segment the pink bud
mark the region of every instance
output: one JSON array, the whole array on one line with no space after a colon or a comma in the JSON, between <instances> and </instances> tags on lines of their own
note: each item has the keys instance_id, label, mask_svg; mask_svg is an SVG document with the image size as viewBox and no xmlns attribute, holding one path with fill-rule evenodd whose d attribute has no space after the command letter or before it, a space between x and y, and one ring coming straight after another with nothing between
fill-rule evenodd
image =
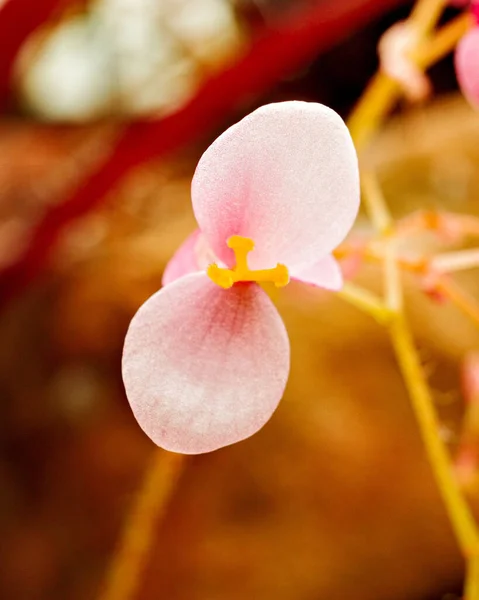
<instances>
[{"instance_id":1,"label":"pink bud","mask_svg":"<svg viewBox=\"0 0 479 600\"><path fill-rule=\"evenodd\" d=\"M409 56L415 50L420 41L420 35L416 28L408 22L398 22L386 31L381 38L378 47L379 58L382 71L401 86L407 98L411 101L422 101L431 93L431 87L428 78Z\"/></svg>"}]
</instances>

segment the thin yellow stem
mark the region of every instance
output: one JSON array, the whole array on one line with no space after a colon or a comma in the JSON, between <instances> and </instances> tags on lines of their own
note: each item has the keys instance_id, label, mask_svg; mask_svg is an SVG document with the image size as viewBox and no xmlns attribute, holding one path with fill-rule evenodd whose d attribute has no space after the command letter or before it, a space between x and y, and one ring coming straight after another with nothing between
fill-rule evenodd
<instances>
[{"instance_id":1,"label":"thin yellow stem","mask_svg":"<svg viewBox=\"0 0 479 600\"><path fill-rule=\"evenodd\" d=\"M405 382L430 464L458 543L465 558L474 562L479 554L479 531L468 505L461 491L453 469L451 458L440 436L440 429L432 398L403 308L403 292L399 266L396 255L395 239L386 241L383 261L386 305L376 298L371 309L371 303L366 304L367 312L374 316L378 314L378 306L382 308L380 314L388 314L388 329L397 360ZM372 177L367 184L367 208L376 229L380 232L384 229L389 214L385 200L376 180ZM468 583L469 591L468 600L479 600L475 588L479 575L470 565L471 575ZM357 301L357 296L346 293L343 298L351 301L361 309L363 303ZM361 290L361 298L368 294L365 290Z\"/></svg>"},{"instance_id":2,"label":"thin yellow stem","mask_svg":"<svg viewBox=\"0 0 479 600\"><path fill-rule=\"evenodd\" d=\"M419 356L413 341L406 318L402 311L395 311L367 290L347 284L346 289L339 293L341 297L360 309L365 311L380 322L389 323L389 331L393 347L410 396L428 458L452 526L461 549L465 558L477 555L479 551L479 533L469 508L460 490L452 467L451 460L439 434L440 428L432 397L423 372ZM387 295L393 306L402 307L402 292L397 264L396 268L390 266L386 276ZM475 596L471 596L471 600L477 600Z\"/></svg>"},{"instance_id":3,"label":"thin yellow stem","mask_svg":"<svg viewBox=\"0 0 479 600\"><path fill-rule=\"evenodd\" d=\"M425 448L440 492L460 547L464 556L468 558L479 553L479 533L472 515L455 478L450 458L439 434L440 429L431 394L423 373L419 356L413 341L406 318L401 310L402 302L402 290L398 268L391 265L386 273L386 294L393 306L388 306L367 290L348 284L340 294L342 298L374 317L380 322L389 323L389 331L393 347L410 396ZM394 305L400 308L394 311Z\"/></svg>"},{"instance_id":4,"label":"thin yellow stem","mask_svg":"<svg viewBox=\"0 0 479 600\"><path fill-rule=\"evenodd\" d=\"M381 124L386 115L391 111L395 104L400 91L400 87L397 83L382 72L378 72L371 81L355 107L348 120L348 126L352 137L358 150L368 143Z\"/></svg>"},{"instance_id":5,"label":"thin yellow stem","mask_svg":"<svg viewBox=\"0 0 479 600\"><path fill-rule=\"evenodd\" d=\"M391 312L380 298L368 290L349 282L346 282L341 290L337 294L338 296L357 308L373 317L377 322L383 325L389 323L391 316Z\"/></svg>"},{"instance_id":6,"label":"thin yellow stem","mask_svg":"<svg viewBox=\"0 0 479 600\"><path fill-rule=\"evenodd\" d=\"M395 240L391 240L388 244L385 250L384 263L384 281L386 304L391 311L395 314L397 314L403 310L403 295L398 262L396 253Z\"/></svg>"},{"instance_id":7,"label":"thin yellow stem","mask_svg":"<svg viewBox=\"0 0 479 600\"><path fill-rule=\"evenodd\" d=\"M395 231L396 235L404 236L419 233L426 231L432 231L449 238L452 232L454 237L479 237L479 218L472 215L462 215L444 211L428 210L419 210L399 220L396 224Z\"/></svg>"},{"instance_id":8,"label":"thin yellow stem","mask_svg":"<svg viewBox=\"0 0 479 600\"><path fill-rule=\"evenodd\" d=\"M479 551L479 534L473 517L455 478L451 460L439 434L440 429L429 388L425 378L418 353L416 348L403 309L403 293L400 272L394 254L394 247L392 246L390 256L385 265L385 291L388 306L395 314L390 324L389 331L394 351L410 396L425 448L454 531L464 556L468 557Z\"/></svg>"},{"instance_id":9,"label":"thin yellow stem","mask_svg":"<svg viewBox=\"0 0 479 600\"><path fill-rule=\"evenodd\" d=\"M430 268L441 273L450 273L479 267L479 248L475 248L471 249L437 254L430 260Z\"/></svg>"},{"instance_id":10,"label":"thin yellow stem","mask_svg":"<svg viewBox=\"0 0 479 600\"><path fill-rule=\"evenodd\" d=\"M349 118L348 125L352 136L358 150L367 144L386 116L394 106L401 94L400 85L382 72L378 72L371 81ZM471 16L464 13L449 23L412 53L411 57L421 68L426 69L452 51L465 32L471 27ZM421 4L426 4L429 0L417 3L418 9ZM437 20L437 13L431 13L431 17ZM426 25L431 26L430 19Z\"/></svg>"},{"instance_id":11,"label":"thin yellow stem","mask_svg":"<svg viewBox=\"0 0 479 600\"><path fill-rule=\"evenodd\" d=\"M439 424L430 392L403 308L402 299L402 286L395 246L386 240L384 260L385 292L386 304L374 296L371 300L368 290L349 288L342 292L342 297L378 320L388 325L391 341L412 403L427 455L459 545L468 563L466 590L466 600L479 600L479 532L473 517L456 481L449 454L439 434ZM442 28L436 35L428 39L442 12L447 0L420 0L416 4L409 21L423 42L410 57L420 68L426 69L452 50L471 25L470 15L463 15ZM400 85L379 71L373 79L351 115L348 123L352 137L358 149L367 144L401 95ZM366 208L377 231L384 235L391 226L390 216L376 180L368 176L363 183ZM462 310L475 318L476 310L472 303L453 287L446 287L449 294ZM476 316L479 323L479 309Z\"/></svg>"},{"instance_id":12,"label":"thin yellow stem","mask_svg":"<svg viewBox=\"0 0 479 600\"><path fill-rule=\"evenodd\" d=\"M426 43L412 53L411 58L419 66L425 69L434 64L451 52L467 31L473 26L474 22L473 18L467 11L453 20L443 27Z\"/></svg>"},{"instance_id":13,"label":"thin yellow stem","mask_svg":"<svg viewBox=\"0 0 479 600\"><path fill-rule=\"evenodd\" d=\"M443 276L438 278L437 289L441 292L453 303L468 317L473 321L475 325L479 327L479 303L449 277Z\"/></svg>"},{"instance_id":14,"label":"thin yellow stem","mask_svg":"<svg viewBox=\"0 0 479 600\"><path fill-rule=\"evenodd\" d=\"M463 554L466 559L479 553L479 535L474 519L466 502L461 493L454 475L449 455L439 435L439 425L430 391L424 377L419 357L410 332L406 318L403 314L398 314L393 320L389 329L394 350L409 393L425 447L437 484L442 496L450 521Z\"/></svg>"},{"instance_id":15,"label":"thin yellow stem","mask_svg":"<svg viewBox=\"0 0 479 600\"><path fill-rule=\"evenodd\" d=\"M376 174L371 172L363 172L361 175L361 184L363 192L363 201L368 215L376 230L381 234L386 235L392 231L394 223L377 178Z\"/></svg>"},{"instance_id":16,"label":"thin yellow stem","mask_svg":"<svg viewBox=\"0 0 479 600\"><path fill-rule=\"evenodd\" d=\"M366 172L362 177L363 198L369 217L375 228L380 235L386 235L391 233L393 229L393 220L383 193L378 180L375 174L371 172ZM385 289L386 305L392 313L396 313L402 309L402 297L397 260L396 240L390 236L383 245L383 254L381 257L383 261L385 281Z\"/></svg>"},{"instance_id":17,"label":"thin yellow stem","mask_svg":"<svg viewBox=\"0 0 479 600\"><path fill-rule=\"evenodd\" d=\"M421 36L425 36L429 34L439 19L447 3L447 0L423 0L416 3L410 15L409 20L414 26Z\"/></svg>"},{"instance_id":18,"label":"thin yellow stem","mask_svg":"<svg viewBox=\"0 0 479 600\"><path fill-rule=\"evenodd\" d=\"M415 274L423 275L429 271L429 260L425 257L412 258L397 255L396 258L398 264L401 269ZM372 240L363 248L361 248L360 253L362 259L370 263L384 263L384 248L388 241L381 239L378 244L376 240ZM359 251L354 246L344 243L333 252L334 256L339 260L351 257L357 255ZM394 238L397 242L398 237L394 231Z\"/></svg>"},{"instance_id":19,"label":"thin yellow stem","mask_svg":"<svg viewBox=\"0 0 479 600\"><path fill-rule=\"evenodd\" d=\"M118 548L111 563L100 600L133 600L138 590L142 575L155 534L155 525L165 512L183 468L185 457L181 455L155 450L151 463L147 470L145 477L126 522Z\"/></svg>"},{"instance_id":20,"label":"thin yellow stem","mask_svg":"<svg viewBox=\"0 0 479 600\"><path fill-rule=\"evenodd\" d=\"M469 561L467 567L466 576L466 580L463 599L465 600L479 600L479 557L476 556Z\"/></svg>"}]
</instances>

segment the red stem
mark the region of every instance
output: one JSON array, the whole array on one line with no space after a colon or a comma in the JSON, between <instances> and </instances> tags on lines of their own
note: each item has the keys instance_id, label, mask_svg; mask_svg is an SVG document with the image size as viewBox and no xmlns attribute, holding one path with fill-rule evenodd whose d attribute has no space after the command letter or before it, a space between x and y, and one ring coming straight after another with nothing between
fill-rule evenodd
<instances>
[{"instance_id":1,"label":"red stem","mask_svg":"<svg viewBox=\"0 0 479 600\"><path fill-rule=\"evenodd\" d=\"M133 168L152 158L164 156L191 141L221 122L242 99L263 93L285 77L293 73L320 53L388 8L401 3L401 0L326 0L312 5L270 30L265 30L236 62L214 77L208 80L189 103L172 115L156 121L133 123L127 127L120 141L108 159L63 203L52 207L37 227L26 250L16 263L0 273L0 306L4 305L28 285L44 268L62 229L66 224L96 208L115 184Z\"/></svg>"},{"instance_id":2,"label":"red stem","mask_svg":"<svg viewBox=\"0 0 479 600\"><path fill-rule=\"evenodd\" d=\"M4 107L7 101L14 62L19 50L27 37L54 14L60 5L64 4L65 0L7 0L0 10L0 108Z\"/></svg>"}]
</instances>

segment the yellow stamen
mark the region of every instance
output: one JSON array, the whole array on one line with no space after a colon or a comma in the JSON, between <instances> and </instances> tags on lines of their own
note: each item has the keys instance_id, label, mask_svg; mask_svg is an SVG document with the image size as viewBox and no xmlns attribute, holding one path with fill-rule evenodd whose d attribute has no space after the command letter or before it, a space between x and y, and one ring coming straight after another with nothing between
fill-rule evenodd
<instances>
[{"instance_id":1,"label":"yellow stamen","mask_svg":"<svg viewBox=\"0 0 479 600\"><path fill-rule=\"evenodd\" d=\"M248 266L247 257L248 253L254 249L254 242L250 238L234 235L227 240L228 247L232 249L235 255L236 264L233 269L221 268L214 264L210 265L207 270L208 275L212 281L221 287L227 289L237 282L271 282L277 287L283 287L289 283L289 275L287 267L281 264L277 264L276 268L257 270L250 270Z\"/></svg>"}]
</instances>

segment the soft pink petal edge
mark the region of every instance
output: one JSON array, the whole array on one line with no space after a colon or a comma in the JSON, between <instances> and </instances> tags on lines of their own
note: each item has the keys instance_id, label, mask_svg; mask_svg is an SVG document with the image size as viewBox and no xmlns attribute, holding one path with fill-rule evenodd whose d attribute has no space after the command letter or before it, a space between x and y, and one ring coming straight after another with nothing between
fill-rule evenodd
<instances>
[{"instance_id":1,"label":"soft pink petal edge","mask_svg":"<svg viewBox=\"0 0 479 600\"><path fill-rule=\"evenodd\" d=\"M258 109L224 132L205 152L199 162L192 183L192 195L193 207L199 226L216 255L225 263L231 265L233 261L232 252L226 246L226 241L233 233L251 238L256 246L249 258L250 268L269 268L280 262L291 268L297 265L313 264L321 257L331 252L344 238L354 222L359 206L359 177L357 157L349 131L339 115L322 104L294 101L267 105Z\"/></svg>"},{"instance_id":2,"label":"soft pink petal edge","mask_svg":"<svg viewBox=\"0 0 479 600\"><path fill-rule=\"evenodd\" d=\"M157 445L174 452L196 454L212 451L247 438L255 433L268 421L282 397L289 373L290 353L288 336L280 316L269 298L257 284L236 285L230 290L223 290L211 282L204 273L194 273L181 278L163 288L144 303L132 320L126 337L123 356L123 378L127 396L134 414L143 430Z\"/></svg>"},{"instance_id":3,"label":"soft pink petal edge","mask_svg":"<svg viewBox=\"0 0 479 600\"><path fill-rule=\"evenodd\" d=\"M175 253L168 263L164 271L162 279L162 285L165 286L182 277L190 273L196 272L200 270L195 249L201 233L199 229L198 229L188 236Z\"/></svg>"},{"instance_id":4,"label":"soft pink petal edge","mask_svg":"<svg viewBox=\"0 0 479 600\"><path fill-rule=\"evenodd\" d=\"M339 264L332 255L328 255L313 265L308 266L303 269L298 268L290 273L292 279L312 286L334 291L339 291L343 286L343 275Z\"/></svg>"},{"instance_id":5,"label":"soft pink petal edge","mask_svg":"<svg viewBox=\"0 0 479 600\"><path fill-rule=\"evenodd\" d=\"M209 246L205 237L198 228L183 242L168 263L163 274L162 283L163 286L167 285L187 274L202 271L206 271L210 264L215 263L221 267L225 266L222 262L218 260Z\"/></svg>"}]
</instances>

